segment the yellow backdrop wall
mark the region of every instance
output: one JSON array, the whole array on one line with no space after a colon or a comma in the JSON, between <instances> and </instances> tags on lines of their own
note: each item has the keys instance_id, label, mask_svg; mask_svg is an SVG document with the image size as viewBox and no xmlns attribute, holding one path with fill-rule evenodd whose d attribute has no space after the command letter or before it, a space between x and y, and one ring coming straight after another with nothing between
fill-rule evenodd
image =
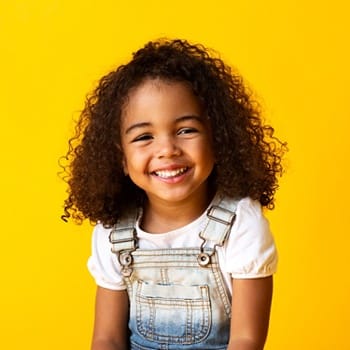
<instances>
[{"instance_id":1,"label":"yellow backdrop wall","mask_svg":"<svg viewBox=\"0 0 350 350\"><path fill-rule=\"evenodd\" d=\"M157 0L135 1L0 0L1 57L1 206L2 226L0 236L1 282L0 313L1 349L88 349L93 317L94 282L87 272L86 262L90 249L90 225L77 226L59 221L66 187L56 176L58 169L57 160L65 151L73 126L72 120L83 106L85 94L93 87L100 76L123 61L148 40L163 36L185 38L214 48L221 53L223 58L238 68L261 97L268 119L275 127L279 136L289 142L288 171L281 183L275 211L268 213L280 252L280 265L275 280L275 292L267 350L324 349L350 350L348 331L350 320L348 257L350 248L348 209L349 193L349 111L349 6L347 1L276 1L183 1L168 2Z\"/></svg>"}]
</instances>

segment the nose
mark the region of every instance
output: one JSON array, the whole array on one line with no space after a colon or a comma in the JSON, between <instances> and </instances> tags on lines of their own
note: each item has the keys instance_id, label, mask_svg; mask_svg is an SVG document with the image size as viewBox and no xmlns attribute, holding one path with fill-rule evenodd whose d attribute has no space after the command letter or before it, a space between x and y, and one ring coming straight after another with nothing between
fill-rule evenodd
<instances>
[{"instance_id":1,"label":"nose","mask_svg":"<svg viewBox=\"0 0 350 350\"><path fill-rule=\"evenodd\" d=\"M158 158L170 158L175 156L179 156L181 154L181 150L179 146L174 138L169 136L165 136L167 137L163 137L157 141L157 148L156 152Z\"/></svg>"}]
</instances>

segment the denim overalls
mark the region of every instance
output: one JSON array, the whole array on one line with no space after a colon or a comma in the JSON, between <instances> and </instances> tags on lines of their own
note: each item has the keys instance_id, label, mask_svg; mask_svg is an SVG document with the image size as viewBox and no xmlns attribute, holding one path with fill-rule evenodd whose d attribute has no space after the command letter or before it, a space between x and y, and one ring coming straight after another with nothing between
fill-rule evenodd
<instances>
[{"instance_id":1,"label":"denim overalls","mask_svg":"<svg viewBox=\"0 0 350 350\"><path fill-rule=\"evenodd\" d=\"M135 350L162 349L172 350L177 349L226 349L229 339L231 307L230 298L219 267L215 246L221 246L227 237L234 222L237 201L216 196L207 213L207 222L203 231L199 234L203 241L201 247L149 250L141 250L137 248L137 239L135 229L135 223L137 215L119 221L112 230L110 234L110 240L112 244L112 251L117 254L127 288L130 304L129 328L131 332L130 341L130 349Z\"/></svg>"}]
</instances>

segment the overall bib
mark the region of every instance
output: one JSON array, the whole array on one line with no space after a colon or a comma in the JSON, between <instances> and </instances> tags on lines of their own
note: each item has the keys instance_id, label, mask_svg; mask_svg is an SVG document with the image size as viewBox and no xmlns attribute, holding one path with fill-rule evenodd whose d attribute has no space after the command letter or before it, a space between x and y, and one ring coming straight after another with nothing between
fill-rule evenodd
<instances>
[{"instance_id":1,"label":"overall bib","mask_svg":"<svg viewBox=\"0 0 350 350\"><path fill-rule=\"evenodd\" d=\"M148 250L138 249L135 229L136 215L119 221L112 230L110 234L110 240L112 244L112 251L117 254L121 266L129 297L130 307L129 325L130 333L130 349L135 350L164 349L172 350L199 349L226 349L229 340L231 308L231 301L219 267L216 250L216 246L223 245L235 220L236 201L225 198L216 198L207 213L207 222L203 231L199 234L203 242L201 247Z\"/></svg>"}]
</instances>

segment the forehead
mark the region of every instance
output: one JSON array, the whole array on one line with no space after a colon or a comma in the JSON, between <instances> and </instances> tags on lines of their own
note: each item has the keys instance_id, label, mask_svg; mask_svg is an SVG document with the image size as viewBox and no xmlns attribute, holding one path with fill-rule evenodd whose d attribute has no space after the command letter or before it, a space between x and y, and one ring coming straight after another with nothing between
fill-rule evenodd
<instances>
[{"instance_id":1,"label":"forehead","mask_svg":"<svg viewBox=\"0 0 350 350\"><path fill-rule=\"evenodd\" d=\"M189 112L201 114L203 109L200 100L193 92L189 83L178 81L170 81L158 79L147 79L135 87L129 92L128 97L123 109L123 117L139 114L139 113L146 114L147 111L156 113L158 111L161 113L182 113Z\"/></svg>"}]
</instances>

